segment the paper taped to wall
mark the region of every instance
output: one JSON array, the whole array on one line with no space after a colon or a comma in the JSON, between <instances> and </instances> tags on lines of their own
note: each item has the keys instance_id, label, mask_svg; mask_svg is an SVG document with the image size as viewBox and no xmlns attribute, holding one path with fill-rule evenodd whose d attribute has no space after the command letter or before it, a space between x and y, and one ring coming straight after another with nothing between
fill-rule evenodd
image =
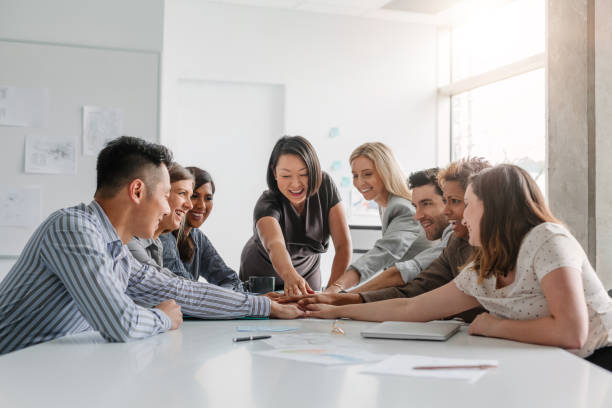
<instances>
[{"instance_id":1,"label":"paper taped to wall","mask_svg":"<svg viewBox=\"0 0 612 408\"><path fill-rule=\"evenodd\" d=\"M24 88L12 86L0 86L0 125L7 126L35 127L40 128L47 126L48 106L49 93L47 88Z\"/></svg>"},{"instance_id":2,"label":"paper taped to wall","mask_svg":"<svg viewBox=\"0 0 612 408\"><path fill-rule=\"evenodd\" d=\"M41 191L40 187L12 187L0 186L0 227L32 227L36 226L40 223L41 213Z\"/></svg>"},{"instance_id":3,"label":"paper taped to wall","mask_svg":"<svg viewBox=\"0 0 612 408\"><path fill-rule=\"evenodd\" d=\"M76 174L76 143L71 140L58 140L40 135L28 135L25 140L25 173L31 173L54 174Z\"/></svg>"},{"instance_id":4,"label":"paper taped to wall","mask_svg":"<svg viewBox=\"0 0 612 408\"><path fill-rule=\"evenodd\" d=\"M91 106L83 106L83 155L97 155L107 142L120 136L123 134L123 111L113 108L106 108Z\"/></svg>"}]
</instances>

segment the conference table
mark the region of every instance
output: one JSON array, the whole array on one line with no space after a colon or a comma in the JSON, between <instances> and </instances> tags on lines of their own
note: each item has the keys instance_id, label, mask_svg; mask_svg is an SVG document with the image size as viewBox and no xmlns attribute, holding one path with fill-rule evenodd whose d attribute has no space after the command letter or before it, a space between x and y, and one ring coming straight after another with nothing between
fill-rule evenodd
<instances>
[{"instance_id":1,"label":"conference table","mask_svg":"<svg viewBox=\"0 0 612 408\"><path fill-rule=\"evenodd\" d=\"M256 326L269 329L298 328L292 334L330 333L333 325L331 320L303 319L294 321L266 320L185 321L180 329L146 339L122 343L107 343L98 333L90 332L69 336L0 356L0 407L284 407L497 407L612 408L612 374L581 359L562 349L467 335L466 327L445 342L404 340L362 339L359 332L373 323L342 320L341 325L345 333L336 338L359 342L362 350L385 354L408 354L473 359L497 360L499 364L474 383L453 379L427 378L362 373L359 365L326 366L263 356L255 352L273 349L262 340L234 343L231 338L246 334L237 332L239 326ZM286 333L270 333L275 337Z\"/></svg>"}]
</instances>

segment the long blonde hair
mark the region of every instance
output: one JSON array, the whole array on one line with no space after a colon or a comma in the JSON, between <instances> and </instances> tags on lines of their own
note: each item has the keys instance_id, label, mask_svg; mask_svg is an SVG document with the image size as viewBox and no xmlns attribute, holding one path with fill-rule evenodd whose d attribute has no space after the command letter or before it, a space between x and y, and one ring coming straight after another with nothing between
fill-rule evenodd
<instances>
[{"instance_id":1,"label":"long blonde hair","mask_svg":"<svg viewBox=\"0 0 612 408\"><path fill-rule=\"evenodd\" d=\"M358 157L364 157L369 159L373 162L377 172L380 176L387 191L392 194L411 200L412 196L407 184L407 178L396 159L391 149L383 143L377 142L368 142L359 146L351 153L349 161L350 164Z\"/></svg>"}]
</instances>

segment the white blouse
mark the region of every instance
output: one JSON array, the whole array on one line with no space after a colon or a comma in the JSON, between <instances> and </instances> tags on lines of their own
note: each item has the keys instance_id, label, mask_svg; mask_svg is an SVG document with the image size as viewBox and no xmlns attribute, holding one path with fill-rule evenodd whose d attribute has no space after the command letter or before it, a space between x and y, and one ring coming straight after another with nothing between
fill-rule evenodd
<instances>
[{"instance_id":1,"label":"white blouse","mask_svg":"<svg viewBox=\"0 0 612 408\"><path fill-rule=\"evenodd\" d=\"M550 316L550 312L540 283L546 274L561 267L567 267L580 272L589 315L589 329L586 343L582 349L572 351L582 357L590 356L596 349L612 345L612 301L588 260L587 256L578 242L563 226L553 223L542 223L527 233L519 249L514 282L500 289L496 289L496 277L492 276L484 280L482 284L478 284L478 275L471 264L466 266L462 272L454 279L456 286L463 292L474 297L493 315L500 318L516 320L527 320Z\"/></svg>"}]
</instances>

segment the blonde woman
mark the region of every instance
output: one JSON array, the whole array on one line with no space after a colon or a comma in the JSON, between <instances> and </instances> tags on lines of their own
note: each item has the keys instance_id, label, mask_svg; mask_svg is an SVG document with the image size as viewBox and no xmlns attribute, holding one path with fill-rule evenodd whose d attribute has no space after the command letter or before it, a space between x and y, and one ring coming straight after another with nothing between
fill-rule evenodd
<instances>
[{"instance_id":1,"label":"blonde woman","mask_svg":"<svg viewBox=\"0 0 612 408\"><path fill-rule=\"evenodd\" d=\"M350 162L353 178L353 183L366 200L372 200L378 204L382 225L382 236L369 251L350 264L347 270L342 274L331 275L326 292L340 292L368 279L378 272L396 263L412 258L420 252L430 247L431 243L427 240L425 232L414 218L415 211L411 201L412 197L406 181L406 177L390 148L382 143L377 142L363 144L355 149L350 156ZM435 228L435 224L427 227Z\"/></svg>"}]
</instances>

